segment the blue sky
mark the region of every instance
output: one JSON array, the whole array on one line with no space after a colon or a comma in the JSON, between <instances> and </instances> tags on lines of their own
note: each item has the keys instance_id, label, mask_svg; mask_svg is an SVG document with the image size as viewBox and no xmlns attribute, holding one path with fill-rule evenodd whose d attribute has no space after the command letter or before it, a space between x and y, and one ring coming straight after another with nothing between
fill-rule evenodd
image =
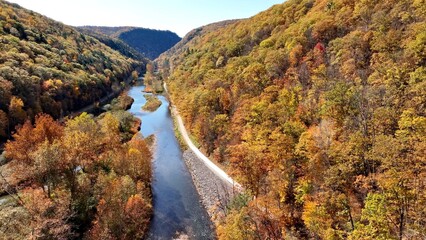
<instances>
[{"instance_id":1,"label":"blue sky","mask_svg":"<svg viewBox=\"0 0 426 240\"><path fill-rule=\"evenodd\" d=\"M17 3L22 6L69 25L78 26L85 25L108 26L136 26L155 29L170 30L175 32L182 37L192 29L211 23L224 20L250 17L278 3L282 3L285 0L9 0L7 1Z\"/></svg>"}]
</instances>

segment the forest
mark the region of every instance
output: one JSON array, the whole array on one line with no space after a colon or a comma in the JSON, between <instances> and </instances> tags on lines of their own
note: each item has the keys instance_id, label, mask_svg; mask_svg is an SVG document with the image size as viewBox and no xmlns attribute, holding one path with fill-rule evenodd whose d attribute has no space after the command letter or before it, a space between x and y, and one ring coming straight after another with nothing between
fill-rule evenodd
<instances>
[{"instance_id":1,"label":"forest","mask_svg":"<svg viewBox=\"0 0 426 240\"><path fill-rule=\"evenodd\" d=\"M144 66L140 61L125 57L118 52L108 47L92 37L83 34L72 28L10 3L0 0L0 138L2 142L9 137L17 125L24 124L27 118L33 121L38 113L46 113L57 119L65 116L71 112L79 109L97 101L106 95L121 88L123 80L128 78L135 69L143 70Z\"/></svg>"},{"instance_id":2,"label":"forest","mask_svg":"<svg viewBox=\"0 0 426 240\"><path fill-rule=\"evenodd\" d=\"M0 236L10 239L129 239L142 238L146 233L152 212L151 199L151 153L143 138L136 134L139 130L134 127L137 122L131 114L123 110L114 110L95 118L91 115L84 113L72 119L67 119L64 124L54 120L47 114L36 115L34 126L29 120L13 135L14 140L6 143L6 156L11 162L1 167L2 196L6 192L13 201L0 206Z\"/></svg>"},{"instance_id":3,"label":"forest","mask_svg":"<svg viewBox=\"0 0 426 240\"><path fill-rule=\"evenodd\" d=\"M205 153L216 160L244 186L246 191L229 203L224 216L218 218L217 228L219 239L426 239L426 101L426 1L420 0L289 0L251 18L225 23L221 27L201 28L194 31L175 47L158 58L156 63L169 88L173 104L177 105L186 125Z\"/></svg>"},{"instance_id":4,"label":"forest","mask_svg":"<svg viewBox=\"0 0 426 240\"><path fill-rule=\"evenodd\" d=\"M108 111L96 116L87 113L75 114L81 108L92 105L111 93L119 93L129 80L137 79L139 71L143 72L147 60L130 51L125 57L128 46L118 42L114 50L95 38L81 33L75 29L13 4L0 0L0 144L5 142L0 167L0 239L127 239L142 238L147 232L152 212L151 181L151 150L139 132L141 121L126 111L133 103L133 99L124 94L110 102Z\"/></svg>"}]
</instances>

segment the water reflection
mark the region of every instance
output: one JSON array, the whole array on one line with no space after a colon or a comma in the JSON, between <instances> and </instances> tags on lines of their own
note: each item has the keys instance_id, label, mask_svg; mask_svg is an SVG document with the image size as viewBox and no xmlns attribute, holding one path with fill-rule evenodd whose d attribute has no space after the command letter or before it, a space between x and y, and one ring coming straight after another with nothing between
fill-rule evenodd
<instances>
[{"instance_id":1,"label":"water reflection","mask_svg":"<svg viewBox=\"0 0 426 240\"><path fill-rule=\"evenodd\" d=\"M156 149L154 153L154 164L153 195L154 213L149 234L148 239L171 239L176 237L180 234L188 235L190 239L214 239L214 234L211 228L211 222L205 210L201 204L190 175L182 159L182 153L178 143L174 134L173 123L168 109L169 103L164 96L158 96L163 104L154 112L143 112L141 108L145 104L146 100L143 96L143 86L134 86L129 91L129 95L136 100L129 111L141 119L142 123L141 133L146 137L152 134L156 135Z\"/></svg>"}]
</instances>

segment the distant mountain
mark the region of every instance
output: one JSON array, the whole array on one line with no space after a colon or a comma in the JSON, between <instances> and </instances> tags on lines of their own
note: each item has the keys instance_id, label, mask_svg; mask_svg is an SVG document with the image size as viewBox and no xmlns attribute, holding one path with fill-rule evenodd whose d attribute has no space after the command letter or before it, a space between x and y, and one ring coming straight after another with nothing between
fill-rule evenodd
<instances>
[{"instance_id":1,"label":"distant mountain","mask_svg":"<svg viewBox=\"0 0 426 240\"><path fill-rule=\"evenodd\" d=\"M162 53L166 51L172 47L182 39L176 34L170 31L166 31L149 29L133 27L112 27L90 26L83 26L78 29L88 30L96 33L100 33L111 37L119 39L123 41L143 55L148 58L152 60L156 58Z\"/></svg>"},{"instance_id":2,"label":"distant mountain","mask_svg":"<svg viewBox=\"0 0 426 240\"><path fill-rule=\"evenodd\" d=\"M186 126L204 151L223 165L245 187L246 193L239 196L226 207L226 217L218 218L218 239L425 239L426 235L426 157L426 2L421 0L289 0L247 19L238 20L221 27L195 29L173 48L156 60L174 102L185 121Z\"/></svg>"},{"instance_id":3,"label":"distant mountain","mask_svg":"<svg viewBox=\"0 0 426 240\"><path fill-rule=\"evenodd\" d=\"M143 61L145 62L147 60L142 53L138 52L137 50L133 48L123 41L115 37L104 34L97 31L93 31L85 28L77 28L77 30L83 33L83 34L91 36L97 39L101 42L115 50L119 51L121 54L125 56L136 60Z\"/></svg>"},{"instance_id":4,"label":"distant mountain","mask_svg":"<svg viewBox=\"0 0 426 240\"><path fill-rule=\"evenodd\" d=\"M94 102L111 92L114 87L119 87L122 81L127 78L136 67L141 67L142 63L124 56L94 38L81 33L75 29L13 4L0 0L0 135L0 139L7 138L14 129L16 125L21 124L27 119L33 119L36 114L43 112L58 118L74 110L78 109Z\"/></svg>"}]
</instances>

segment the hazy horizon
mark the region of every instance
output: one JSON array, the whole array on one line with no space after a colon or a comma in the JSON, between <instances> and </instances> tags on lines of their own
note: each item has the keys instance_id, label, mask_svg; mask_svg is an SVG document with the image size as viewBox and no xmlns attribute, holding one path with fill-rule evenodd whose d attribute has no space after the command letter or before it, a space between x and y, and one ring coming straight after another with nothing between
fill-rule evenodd
<instances>
[{"instance_id":1,"label":"hazy horizon","mask_svg":"<svg viewBox=\"0 0 426 240\"><path fill-rule=\"evenodd\" d=\"M244 18L247 18L267 9L273 5L284 2L284 0L272 0L254 1L248 4L246 0L235 0L231 1L223 0L210 1L204 0L168 0L148 1L144 0L140 1L128 0L117 1L109 0L93 0L89 1L77 0L73 1L57 0L8 0L6 1L16 3L23 7L39 13L68 25L75 26L105 26L112 27L127 26L138 27L161 30L169 30L176 33L182 37L195 28L219 21Z\"/></svg>"}]
</instances>

